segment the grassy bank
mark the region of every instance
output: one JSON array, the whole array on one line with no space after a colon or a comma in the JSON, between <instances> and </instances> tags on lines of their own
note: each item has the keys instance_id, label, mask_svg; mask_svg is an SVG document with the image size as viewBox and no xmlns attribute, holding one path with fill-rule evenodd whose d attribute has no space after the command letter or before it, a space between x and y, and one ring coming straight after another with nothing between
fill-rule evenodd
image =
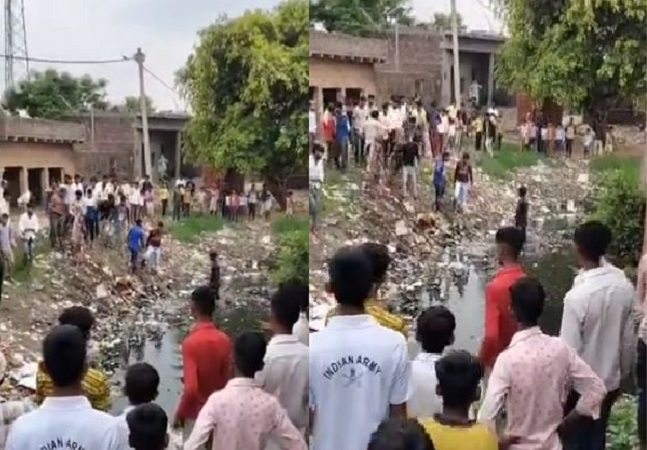
<instances>
[{"instance_id":1,"label":"grassy bank","mask_svg":"<svg viewBox=\"0 0 647 450\"><path fill-rule=\"evenodd\" d=\"M274 237L277 241L277 247L276 260L271 269L272 278L275 283L279 283L296 279L304 283L308 283L309 275L309 224L308 217L304 215L298 215L294 216L281 216L274 219L272 226L272 230Z\"/></svg>"},{"instance_id":2,"label":"grassy bank","mask_svg":"<svg viewBox=\"0 0 647 450\"><path fill-rule=\"evenodd\" d=\"M593 158L590 163L590 169L592 174L597 175L610 172L615 170L620 171L626 176L638 180L640 179L641 163L641 157L612 154L610 155L604 155Z\"/></svg>"},{"instance_id":3,"label":"grassy bank","mask_svg":"<svg viewBox=\"0 0 647 450\"><path fill-rule=\"evenodd\" d=\"M221 230L224 224L222 218L206 215L202 216L195 216L184 219L180 221L166 221L165 226L172 237L182 242L193 243L197 242L200 234L204 232L213 232Z\"/></svg>"},{"instance_id":4,"label":"grassy bank","mask_svg":"<svg viewBox=\"0 0 647 450\"><path fill-rule=\"evenodd\" d=\"M477 163L484 173L491 177L501 179L508 179L516 169L535 166L542 157L533 151L520 151L519 146L506 143L503 143L500 151L494 152L493 156L483 154Z\"/></svg>"}]
</instances>

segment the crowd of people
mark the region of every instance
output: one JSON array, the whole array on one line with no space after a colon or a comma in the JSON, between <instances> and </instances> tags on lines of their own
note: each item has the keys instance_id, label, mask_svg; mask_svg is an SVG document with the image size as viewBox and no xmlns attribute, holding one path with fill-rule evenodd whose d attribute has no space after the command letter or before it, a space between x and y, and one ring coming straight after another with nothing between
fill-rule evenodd
<instances>
[{"instance_id":1,"label":"crowd of people","mask_svg":"<svg viewBox=\"0 0 647 450\"><path fill-rule=\"evenodd\" d=\"M95 318L87 308L79 306L70 307L61 313L58 323L44 338L42 356L36 377L36 392L32 398L0 403L0 416L4 419L0 432L0 447L7 450L50 449L163 450L167 448L247 450L283 449L288 450L305 450L308 430L308 286L297 282L289 282L279 286L270 301L269 321L270 339L262 332L244 331L232 339L214 324L213 317L216 306L216 293L209 285L196 288L191 295L190 308L194 323L182 343L183 375L183 390L173 417L169 419L164 410L156 402L160 386L160 375L152 365L142 362L131 365L125 370L123 393L130 405L116 415L109 414L112 408L110 381L99 365L96 347L91 338ZM7 360L0 353L0 368L3 380L8 374ZM182 431L182 439L171 439L173 429Z\"/></svg>"},{"instance_id":2,"label":"crowd of people","mask_svg":"<svg viewBox=\"0 0 647 450\"><path fill-rule=\"evenodd\" d=\"M610 413L621 392L621 384L637 375L640 444L645 447L645 343L647 324L643 317L647 261L642 264L637 291L624 273L605 258L612 236L607 226L595 221L579 225L574 234L574 246L580 270L565 298L560 336L548 336L538 327L547 300L543 286L538 280L526 275L519 261L525 240L525 231L517 227L502 227L495 235L499 268L485 290L485 333L477 355L453 347L457 318L441 303L422 311L416 319L415 337L422 351L410 361L404 318L390 312L376 297L388 274L390 259L388 247L372 243L340 249L330 261L328 289L337 302L323 329L310 335L310 402L314 449L319 450L356 449L385 450L539 450L604 450Z\"/></svg>"}]
</instances>

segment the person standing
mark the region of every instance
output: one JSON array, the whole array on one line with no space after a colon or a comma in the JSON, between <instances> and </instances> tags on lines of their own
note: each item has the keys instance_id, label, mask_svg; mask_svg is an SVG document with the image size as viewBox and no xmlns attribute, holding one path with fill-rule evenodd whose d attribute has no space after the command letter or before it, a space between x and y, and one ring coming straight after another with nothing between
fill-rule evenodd
<instances>
[{"instance_id":1,"label":"person standing","mask_svg":"<svg viewBox=\"0 0 647 450\"><path fill-rule=\"evenodd\" d=\"M210 266L209 286L214 292L215 300L220 300L221 274L221 270L218 259L218 252L214 251L209 252Z\"/></svg>"},{"instance_id":2,"label":"person standing","mask_svg":"<svg viewBox=\"0 0 647 450\"><path fill-rule=\"evenodd\" d=\"M80 329L72 325L60 325L51 330L43 342L44 365L52 381L54 387L53 394L47 398L39 408L18 418L14 423L7 439L5 450L17 450L51 448L81 448L99 450L123 450L128 448L128 444L124 439L119 427L117 419L104 412L94 409L84 394L82 384L87 367L87 344Z\"/></svg>"},{"instance_id":3,"label":"person standing","mask_svg":"<svg viewBox=\"0 0 647 450\"><path fill-rule=\"evenodd\" d=\"M186 440L191 433L198 414L211 394L224 388L231 377L232 359L232 347L230 338L223 332L217 329L213 321L213 316L215 309L215 292L208 286L202 286L195 289L191 295L191 314L196 321L182 344L183 375L184 387L182 395L173 420L173 428L182 428Z\"/></svg>"},{"instance_id":4,"label":"person standing","mask_svg":"<svg viewBox=\"0 0 647 450\"><path fill-rule=\"evenodd\" d=\"M287 412L292 423L305 438L307 432L309 417L308 401L309 357L308 347L300 342L292 331L299 317L300 309L300 298L303 292L308 290L308 286L299 282L289 282L281 285L271 298L270 311L270 327L274 335L268 343L262 371L256 373L256 379L266 392L276 397ZM277 443L270 440L272 445L268 445L268 450L278 448Z\"/></svg>"},{"instance_id":5,"label":"person standing","mask_svg":"<svg viewBox=\"0 0 647 450\"><path fill-rule=\"evenodd\" d=\"M527 189L525 186L521 186L518 190L518 196L517 205L515 213L515 226L523 231L524 242L526 238L526 231L528 220L529 204L527 200Z\"/></svg>"},{"instance_id":6,"label":"person standing","mask_svg":"<svg viewBox=\"0 0 647 450\"><path fill-rule=\"evenodd\" d=\"M11 222L9 215L5 213L0 216L0 250L2 254L2 257L5 263L5 276L8 281L12 279L15 263L13 248L14 248L15 244Z\"/></svg>"},{"instance_id":7,"label":"person standing","mask_svg":"<svg viewBox=\"0 0 647 450\"><path fill-rule=\"evenodd\" d=\"M410 377L407 344L403 335L380 325L366 312L365 305L372 292L374 285L371 263L363 252L355 248L342 248L336 252L328 266L329 277L328 291L334 295L338 304L336 312L324 329L310 336L309 374L309 396L313 434L312 446L318 450L360 449L367 448L371 435L388 416L405 418L408 382Z\"/></svg>"},{"instance_id":8,"label":"person standing","mask_svg":"<svg viewBox=\"0 0 647 450\"><path fill-rule=\"evenodd\" d=\"M358 167L364 164L366 160L363 130L369 115L368 109L366 105L366 98L362 95L358 104L356 104L353 110L353 121L352 119L353 133L354 161L356 166Z\"/></svg>"},{"instance_id":9,"label":"person standing","mask_svg":"<svg viewBox=\"0 0 647 450\"><path fill-rule=\"evenodd\" d=\"M346 170L348 163L348 154L350 127L349 118L342 103L338 103L335 113L335 164L338 170Z\"/></svg>"},{"instance_id":10,"label":"person standing","mask_svg":"<svg viewBox=\"0 0 647 450\"><path fill-rule=\"evenodd\" d=\"M444 152L435 157L434 164L433 180L434 198L434 206L436 211L440 211L445 193L446 180L447 174L447 166L450 156L448 152Z\"/></svg>"},{"instance_id":11,"label":"person standing","mask_svg":"<svg viewBox=\"0 0 647 450\"><path fill-rule=\"evenodd\" d=\"M291 422L289 417L277 398L257 386L254 380L255 374L263 369L267 344L262 334L255 332L244 332L235 339L234 348L235 372L233 378L227 382L223 389L211 394L205 404L200 410L194 428L184 446L184 450L200 450L211 440L211 449L244 450L264 450L270 438L275 439L281 450L307 450L307 446L303 437Z\"/></svg>"},{"instance_id":12,"label":"person standing","mask_svg":"<svg viewBox=\"0 0 647 450\"><path fill-rule=\"evenodd\" d=\"M573 118L571 117L568 122L566 129L566 156L570 158L572 155L573 144L576 134L576 128L574 124Z\"/></svg>"},{"instance_id":13,"label":"person standing","mask_svg":"<svg viewBox=\"0 0 647 450\"><path fill-rule=\"evenodd\" d=\"M135 273L139 267L139 255L145 245L145 232L143 228L141 219L137 219L128 232L127 239L127 243L130 256L130 264L132 273Z\"/></svg>"},{"instance_id":14,"label":"person standing","mask_svg":"<svg viewBox=\"0 0 647 450\"><path fill-rule=\"evenodd\" d=\"M470 188L473 184L473 172L470 160L469 152L464 152L461 160L457 163L454 176L455 186L455 202L457 211L465 212L467 204L467 200Z\"/></svg>"},{"instance_id":15,"label":"person standing","mask_svg":"<svg viewBox=\"0 0 647 450\"><path fill-rule=\"evenodd\" d=\"M367 450L435 450L434 446L429 436L419 422L413 419L394 419L383 421L372 435Z\"/></svg>"},{"instance_id":16,"label":"person standing","mask_svg":"<svg viewBox=\"0 0 647 450\"><path fill-rule=\"evenodd\" d=\"M544 334L539 327L539 321L543 312L546 296L543 286L536 279L525 277L517 280L511 287L511 309L519 328L512 338L510 346L499 355L490 377L482 406L479 413L479 420L485 423L495 433L497 419L503 410L507 411L507 424L500 447L514 442L513 449L535 449L562 450L560 439L573 431L573 426L584 417L597 418L606 391L603 382L569 345L560 338ZM576 406L567 416L563 415L566 386L571 386L580 396Z\"/></svg>"},{"instance_id":17,"label":"person standing","mask_svg":"<svg viewBox=\"0 0 647 450\"><path fill-rule=\"evenodd\" d=\"M309 153L312 153L314 143L316 139L317 129L317 122L315 106L314 102L310 99L309 104Z\"/></svg>"},{"instance_id":18,"label":"person standing","mask_svg":"<svg viewBox=\"0 0 647 450\"><path fill-rule=\"evenodd\" d=\"M159 221L156 228L155 228L150 231L146 241L146 261L149 262L151 270L155 272L158 270L161 263L161 251L162 239L164 232L164 226L163 222Z\"/></svg>"},{"instance_id":19,"label":"person standing","mask_svg":"<svg viewBox=\"0 0 647 450\"><path fill-rule=\"evenodd\" d=\"M145 403L134 408L129 412L125 418L127 426L128 442L130 448L134 450L162 450L169 449L168 420L167 415L161 407L152 403Z\"/></svg>"},{"instance_id":20,"label":"person standing","mask_svg":"<svg viewBox=\"0 0 647 450\"><path fill-rule=\"evenodd\" d=\"M587 422L565 445L566 450L604 450L606 443L606 431L611 410L620 393L620 385L622 380L631 375L636 345L633 320L634 288L622 270L607 262L604 257L612 238L611 232L607 226L597 221L589 221L578 226L574 234L575 252L581 271L575 278L572 288L565 295L560 337L574 349L604 382L607 392L602 405L599 418ZM567 402L567 412L573 409L579 397L578 393L571 393Z\"/></svg>"},{"instance_id":21,"label":"person standing","mask_svg":"<svg viewBox=\"0 0 647 450\"><path fill-rule=\"evenodd\" d=\"M407 142L402 147L402 183L403 197L407 198L407 186L410 181L411 183L411 189L414 200L417 199L417 168L419 164L419 160L420 156L418 143L414 142L413 133L411 133L407 138Z\"/></svg>"},{"instance_id":22,"label":"person standing","mask_svg":"<svg viewBox=\"0 0 647 450\"><path fill-rule=\"evenodd\" d=\"M310 226L310 232L312 233L316 232L320 213L322 197L322 187L324 180L324 162L322 156L322 147L317 143L315 143L312 153L309 158L309 204Z\"/></svg>"},{"instance_id":23,"label":"person standing","mask_svg":"<svg viewBox=\"0 0 647 450\"><path fill-rule=\"evenodd\" d=\"M500 353L509 345L514 334L517 330L517 324L510 310L510 287L520 278L526 276L518 260L524 244L524 237L522 231L515 227L503 227L498 230L495 236L497 251L497 259L500 266L493 278L486 286L485 295L485 316L484 335L479 354L480 359L485 369L486 378Z\"/></svg>"}]
</instances>

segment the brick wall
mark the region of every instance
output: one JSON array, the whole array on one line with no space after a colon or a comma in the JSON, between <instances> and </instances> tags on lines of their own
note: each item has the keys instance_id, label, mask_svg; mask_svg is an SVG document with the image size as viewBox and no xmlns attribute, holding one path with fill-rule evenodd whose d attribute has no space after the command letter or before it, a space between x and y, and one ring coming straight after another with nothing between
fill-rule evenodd
<instances>
[{"instance_id":1,"label":"brick wall","mask_svg":"<svg viewBox=\"0 0 647 450\"><path fill-rule=\"evenodd\" d=\"M71 144L53 143L19 142L0 142L0 167L23 167L27 169L49 167L62 168L66 174L74 174L76 169L75 156Z\"/></svg>"},{"instance_id":2,"label":"brick wall","mask_svg":"<svg viewBox=\"0 0 647 450\"><path fill-rule=\"evenodd\" d=\"M2 137L21 138L26 138L44 141L49 140L68 141L72 142L77 141L83 141L85 137L82 125L51 120L26 118L10 116L0 116L0 132Z\"/></svg>"}]
</instances>

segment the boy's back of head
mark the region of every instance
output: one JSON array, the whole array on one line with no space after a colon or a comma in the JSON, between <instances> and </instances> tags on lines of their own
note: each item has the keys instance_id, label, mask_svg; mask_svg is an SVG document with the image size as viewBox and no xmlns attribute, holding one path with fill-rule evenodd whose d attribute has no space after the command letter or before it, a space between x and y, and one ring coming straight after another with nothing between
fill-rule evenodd
<instances>
[{"instance_id":1,"label":"boy's back of head","mask_svg":"<svg viewBox=\"0 0 647 450\"><path fill-rule=\"evenodd\" d=\"M329 275L329 291L334 295L336 300L340 305L358 307L363 307L364 303L372 290L373 282L372 266L365 254L359 249L350 247L346 247L338 250L329 263L328 269Z\"/></svg>"},{"instance_id":2,"label":"boy's back of head","mask_svg":"<svg viewBox=\"0 0 647 450\"><path fill-rule=\"evenodd\" d=\"M419 422L413 419L390 419L381 423L376 431L372 435L369 443L368 450L435 450L431 439Z\"/></svg>"},{"instance_id":3,"label":"boy's back of head","mask_svg":"<svg viewBox=\"0 0 647 450\"><path fill-rule=\"evenodd\" d=\"M444 407L468 409L470 405L478 399L479 395L479 384L483 376L483 369L479 361L472 355L468 352L463 350L454 350L441 358L435 365L436 375L438 382L438 394L442 397Z\"/></svg>"},{"instance_id":4,"label":"boy's back of head","mask_svg":"<svg viewBox=\"0 0 647 450\"><path fill-rule=\"evenodd\" d=\"M453 343L456 325L456 321L452 312L443 306L432 306L426 310L418 317L416 331L416 339L421 345L424 352L435 354L441 354L445 348Z\"/></svg>"},{"instance_id":5,"label":"boy's back of head","mask_svg":"<svg viewBox=\"0 0 647 450\"><path fill-rule=\"evenodd\" d=\"M69 388L81 383L86 370L87 343L81 330L77 327L73 325L60 325L53 328L44 339L43 344L43 354L44 366L54 385L58 388Z\"/></svg>"},{"instance_id":6,"label":"boy's back of head","mask_svg":"<svg viewBox=\"0 0 647 450\"><path fill-rule=\"evenodd\" d=\"M138 406L128 413L126 419L129 430L129 444L132 449L137 450L163 450L167 448L168 444L168 419L165 412L160 406L153 403L146 403Z\"/></svg>"},{"instance_id":7,"label":"boy's back of head","mask_svg":"<svg viewBox=\"0 0 647 450\"><path fill-rule=\"evenodd\" d=\"M125 378L125 383L124 392L131 405L136 406L142 404L153 402L157 398L160 380L157 370L151 365L147 363L137 363L128 367Z\"/></svg>"}]
</instances>

